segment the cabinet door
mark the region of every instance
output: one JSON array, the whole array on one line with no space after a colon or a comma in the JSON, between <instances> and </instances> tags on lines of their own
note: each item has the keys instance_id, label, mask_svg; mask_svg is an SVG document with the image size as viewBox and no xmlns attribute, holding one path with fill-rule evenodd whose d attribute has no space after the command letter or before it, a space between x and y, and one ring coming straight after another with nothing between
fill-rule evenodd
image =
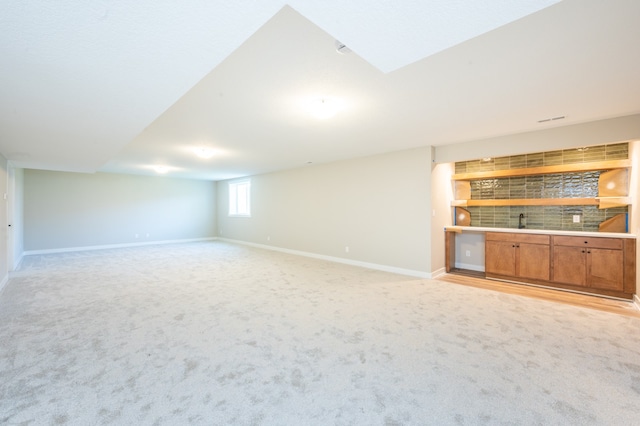
<instances>
[{"instance_id":1,"label":"cabinet door","mask_svg":"<svg viewBox=\"0 0 640 426\"><path fill-rule=\"evenodd\" d=\"M561 283L583 286L586 286L586 249L581 247L558 246L554 246L553 253L553 281Z\"/></svg>"},{"instance_id":2,"label":"cabinet door","mask_svg":"<svg viewBox=\"0 0 640 426\"><path fill-rule=\"evenodd\" d=\"M548 281L550 277L550 249L549 245L518 243L519 257L519 269L518 274L520 277L540 280Z\"/></svg>"},{"instance_id":3,"label":"cabinet door","mask_svg":"<svg viewBox=\"0 0 640 426\"><path fill-rule=\"evenodd\" d=\"M587 249L587 284L589 287L623 291L623 254L622 250L599 249Z\"/></svg>"},{"instance_id":4,"label":"cabinet door","mask_svg":"<svg viewBox=\"0 0 640 426\"><path fill-rule=\"evenodd\" d=\"M511 242L497 241L486 241L485 248L485 272L488 274L492 274L508 276L515 276L516 274L515 243Z\"/></svg>"}]
</instances>

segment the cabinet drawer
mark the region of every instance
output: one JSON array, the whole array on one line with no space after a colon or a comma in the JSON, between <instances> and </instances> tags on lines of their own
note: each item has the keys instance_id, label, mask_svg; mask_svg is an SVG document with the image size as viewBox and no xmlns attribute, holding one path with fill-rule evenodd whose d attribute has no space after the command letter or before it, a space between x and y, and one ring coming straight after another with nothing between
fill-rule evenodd
<instances>
[{"instance_id":1,"label":"cabinet drawer","mask_svg":"<svg viewBox=\"0 0 640 426\"><path fill-rule=\"evenodd\" d=\"M614 238L586 237L562 236L554 236L553 241L554 245L559 246L584 247L594 248L613 249L621 250L623 246L623 242L622 239Z\"/></svg>"},{"instance_id":2,"label":"cabinet drawer","mask_svg":"<svg viewBox=\"0 0 640 426\"><path fill-rule=\"evenodd\" d=\"M547 235L527 234L513 233L488 232L485 237L486 241L494 241L515 242L537 244L549 244L551 238Z\"/></svg>"}]
</instances>

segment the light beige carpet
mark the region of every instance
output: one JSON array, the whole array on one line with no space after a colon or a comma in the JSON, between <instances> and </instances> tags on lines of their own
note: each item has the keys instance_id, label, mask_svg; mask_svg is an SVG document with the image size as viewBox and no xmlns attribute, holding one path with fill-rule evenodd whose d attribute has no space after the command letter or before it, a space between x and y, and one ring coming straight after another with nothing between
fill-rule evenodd
<instances>
[{"instance_id":1,"label":"light beige carpet","mask_svg":"<svg viewBox=\"0 0 640 426\"><path fill-rule=\"evenodd\" d=\"M424 280L220 242L207 242L26 257L0 296L0 425L185 425L447 425L451 424L630 425L640 422L640 319L431 280Z\"/></svg>"}]
</instances>

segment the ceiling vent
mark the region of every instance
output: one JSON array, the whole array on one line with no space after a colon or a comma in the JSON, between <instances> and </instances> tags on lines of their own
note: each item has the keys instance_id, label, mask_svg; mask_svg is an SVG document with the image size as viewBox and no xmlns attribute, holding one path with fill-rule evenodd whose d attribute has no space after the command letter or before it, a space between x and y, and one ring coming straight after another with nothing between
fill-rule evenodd
<instances>
[{"instance_id":1,"label":"ceiling vent","mask_svg":"<svg viewBox=\"0 0 640 426\"><path fill-rule=\"evenodd\" d=\"M539 120L538 119L538 123L542 123L559 120L564 119L565 119L565 116L556 116L558 117L547 118Z\"/></svg>"}]
</instances>

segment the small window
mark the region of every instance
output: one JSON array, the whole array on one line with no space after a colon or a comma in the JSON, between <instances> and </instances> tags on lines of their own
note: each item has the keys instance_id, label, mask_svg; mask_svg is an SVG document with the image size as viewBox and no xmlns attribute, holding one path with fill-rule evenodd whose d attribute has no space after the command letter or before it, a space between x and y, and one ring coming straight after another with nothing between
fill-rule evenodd
<instances>
[{"instance_id":1,"label":"small window","mask_svg":"<svg viewBox=\"0 0 640 426\"><path fill-rule=\"evenodd\" d=\"M238 181L229 183L229 216L243 216L247 217L250 216L250 180L245 180L243 181Z\"/></svg>"}]
</instances>

